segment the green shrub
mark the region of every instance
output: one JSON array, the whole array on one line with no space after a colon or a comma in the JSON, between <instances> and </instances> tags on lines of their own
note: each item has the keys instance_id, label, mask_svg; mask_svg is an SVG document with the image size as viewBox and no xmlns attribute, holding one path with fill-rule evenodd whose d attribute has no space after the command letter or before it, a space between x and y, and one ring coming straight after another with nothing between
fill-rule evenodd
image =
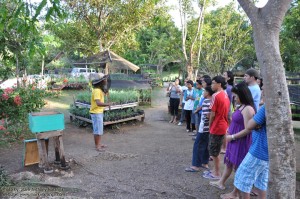
<instances>
[{"instance_id":1,"label":"green shrub","mask_svg":"<svg viewBox=\"0 0 300 199\"><path fill-rule=\"evenodd\" d=\"M36 88L36 84L30 84L25 87L18 87L8 88L0 91L0 121L1 119L0 128L0 136L2 141L7 142L18 139L22 139L23 135L28 129L28 113L37 111L41 110L45 103L44 98L52 95L51 93L45 90L40 89Z\"/></svg>"}]
</instances>

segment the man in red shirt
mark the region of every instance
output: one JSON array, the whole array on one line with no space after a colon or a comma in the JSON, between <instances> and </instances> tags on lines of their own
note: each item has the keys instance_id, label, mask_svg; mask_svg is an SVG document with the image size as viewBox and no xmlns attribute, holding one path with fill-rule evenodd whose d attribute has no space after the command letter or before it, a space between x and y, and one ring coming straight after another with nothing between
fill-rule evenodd
<instances>
[{"instance_id":1,"label":"man in red shirt","mask_svg":"<svg viewBox=\"0 0 300 199\"><path fill-rule=\"evenodd\" d=\"M228 112L230 108L230 101L224 89L226 89L226 81L224 77L220 76L215 76L212 80L212 86L211 84L212 89L215 93L213 94L211 103L210 108L211 110L209 123L210 131L209 129L210 134L209 141L209 152L213 159L214 167L213 171L205 171L203 177L210 179L220 179L221 175L220 170L220 160L219 156L224 137L227 131L228 125Z\"/></svg>"}]
</instances>

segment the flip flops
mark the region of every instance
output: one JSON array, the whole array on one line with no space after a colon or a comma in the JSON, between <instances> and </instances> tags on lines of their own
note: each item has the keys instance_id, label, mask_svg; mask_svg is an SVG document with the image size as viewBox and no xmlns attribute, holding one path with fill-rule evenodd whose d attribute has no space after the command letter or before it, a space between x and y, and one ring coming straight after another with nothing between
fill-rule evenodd
<instances>
[{"instance_id":1,"label":"flip flops","mask_svg":"<svg viewBox=\"0 0 300 199\"><path fill-rule=\"evenodd\" d=\"M219 185L217 181L212 181L208 183L210 184L210 185L215 187L221 190L225 190L225 186Z\"/></svg>"},{"instance_id":2,"label":"flip flops","mask_svg":"<svg viewBox=\"0 0 300 199\"><path fill-rule=\"evenodd\" d=\"M229 196L228 192L227 194L221 194L220 197L222 199L239 199L239 197L237 196Z\"/></svg>"},{"instance_id":3,"label":"flip flops","mask_svg":"<svg viewBox=\"0 0 300 199\"><path fill-rule=\"evenodd\" d=\"M96 151L101 152L105 152L105 149L103 148L96 148Z\"/></svg>"},{"instance_id":4,"label":"flip flops","mask_svg":"<svg viewBox=\"0 0 300 199\"><path fill-rule=\"evenodd\" d=\"M218 180L222 177L218 176L215 176L211 173L207 173L209 174L204 174L203 177L207 179L216 180Z\"/></svg>"},{"instance_id":5,"label":"flip flops","mask_svg":"<svg viewBox=\"0 0 300 199\"><path fill-rule=\"evenodd\" d=\"M197 170L191 167L185 168L185 171L188 172L199 172L199 170Z\"/></svg>"},{"instance_id":6,"label":"flip flops","mask_svg":"<svg viewBox=\"0 0 300 199\"><path fill-rule=\"evenodd\" d=\"M256 192L252 191L251 191L250 195L253 196L258 196L258 194Z\"/></svg>"},{"instance_id":7,"label":"flip flops","mask_svg":"<svg viewBox=\"0 0 300 199\"><path fill-rule=\"evenodd\" d=\"M209 170L209 167L208 167L201 165L200 167L204 169Z\"/></svg>"},{"instance_id":8,"label":"flip flops","mask_svg":"<svg viewBox=\"0 0 300 199\"><path fill-rule=\"evenodd\" d=\"M203 175L207 175L211 173L211 171L209 170L207 170L203 172Z\"/></svg>"},{"instance_id":9,"label":"flip flops","mask_svg":"<svg viewBox=\"0 0 300 199\"><path fill-rule=\"evenodd\" d=\"M109 146L105 145L100 145L100 147L95 149L97 150L95 151L101 152L105 152L105 149Z\"/></svg>"}]
</instances>

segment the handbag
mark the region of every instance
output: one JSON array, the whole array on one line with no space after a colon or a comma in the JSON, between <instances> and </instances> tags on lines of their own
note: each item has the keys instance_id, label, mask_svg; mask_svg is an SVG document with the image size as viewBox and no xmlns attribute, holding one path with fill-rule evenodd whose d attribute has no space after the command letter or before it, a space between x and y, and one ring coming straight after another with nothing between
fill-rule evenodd
<instances>
[{"instance_id":1,"label":"handbag","mask_svg":"<svg viewBox=\"0 0 300 199\"><path fill-rule=\"evenodd\" d=\"M166 94L166 97L170 97L171 92L168 91Z\"/></svg>"},{"instance_id":2,"label":"handbag","mask_svg":"<svg viewBox=\"0 0 300 199\"><path fill-rule=\"evenodd\" d=\"M170 97L171 93L171 89L174 87L172 86L169 90L168 92L167 90L166 97Z\"/></svg>"}]
</instances>

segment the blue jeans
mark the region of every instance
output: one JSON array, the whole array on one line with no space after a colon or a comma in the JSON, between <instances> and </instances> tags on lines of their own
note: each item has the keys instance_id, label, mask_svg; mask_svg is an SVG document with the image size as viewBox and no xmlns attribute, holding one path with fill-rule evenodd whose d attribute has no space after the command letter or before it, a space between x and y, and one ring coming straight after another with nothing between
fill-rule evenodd
<instances>
[{"instance_id":1,"label":"blue jeans","mask_svg":"<svg viewBox=\"0 0 300 199\"><path fill-rule=\"evenodd\" d=\"M209 138L209 134L208 132L206 133L197 133L196 139L194 143L193 149L192 166L199 167L201 167L202 164L208 164L209 160L209 153L208 148Z\"/></svg>"},{"instance_id":2,"label":"blue jeans","mask_svg":"<svg viewBox=\"0 0 300 199\"><path fill-rule=\"evenodd\" d=\"M194 123L196 127L199 127L201 119L201 113L197 112L199 113L194 113L192 114L195 115L191 117L194 117ZM192 118L192 122L193 124L193 120ZM194 112L196 110L192 111Z\"/></svg>"},{"instance_id":3,"label":"blue jeans","mask_svg":"<svg viewBox=\"0 0 300 199\"><path fill-rule=\"evenodd\" d=\"M195 120L196 122L196 118L194 117L196 117L193 109L192 111L191 122L192 124L196 124Z\"/></svg>"}]
</instances>

